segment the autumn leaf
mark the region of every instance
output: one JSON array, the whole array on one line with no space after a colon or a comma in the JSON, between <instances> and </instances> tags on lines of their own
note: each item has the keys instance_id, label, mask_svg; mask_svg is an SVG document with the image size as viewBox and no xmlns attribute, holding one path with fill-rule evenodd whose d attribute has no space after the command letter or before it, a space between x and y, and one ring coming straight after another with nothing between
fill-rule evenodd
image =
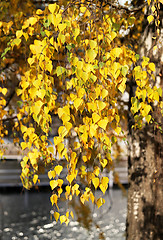
<instances>
[{"instance_id":1,"label":"autumn leaf","mask_svg":"<svg viewBox=\"0 0 163 240\"><path fill-rule=\"evenodd\" d=\"M98 207L98 208L102 206L105 202L106 201L102 198L99 198L96 202L96 203Z\"/></svg>"},{"instance_id":2,"label":"autumn leaf","mask_svg":"<svg viewBox=\"0 0 163 240\"><path fill-rule=\"evenodd\" d=\"M51 179L50 184L52 190L58 186L58 184L57 180L52 180Z\"/></svg>"},{"instance_id":3,"label":"autumn leaf","mask_svg":"<svg viewBox=\"0 0 163 240\"><path fill-rule=\"evenodd\" d=\"M58 165L54 168L56 173L58 175L58 177L63 169L63 167L59 165Z\"/></svg>"},{"instance_id":4,"label":"autumn leaf","mask_svg":"<svg viewBox=\"0 0 163 240\"><path fill-rule=\"evenodd\" d=\"M96 190L97 188L98 187L100 182L99 178L96 177L92 179L92 182Z\"/></svg>"},{"instance_id":5,"label":"autumn leaf","mask_svg":"<svg viewBox=\"0 0 163 240\"><path fill-rule=\"evenodd\" d=\"M53 14L57 6L55 2L54 4L49 4L48 7L49 11Z\"/></svg>"},{"instance_id":6,"label":"autumn leaf","mask_svg":"<svg viewBox=\"0 0 163 240\"><path fill-rule=\"evenodd\" d=\"M151 15L150 14L147 18L148 22L151 23L154 19L155 18Z\"/></svg>"},{"instance_id":7,"label":"autumn leaf","mask_svg":"<svg viewBox=\"0 0 163 240\"><path fill-rule=\"evenodd\" d=\"M56 221L57 223L60 215L58 212L54 212L54 217Z\"/></svg>"}]
</instances>

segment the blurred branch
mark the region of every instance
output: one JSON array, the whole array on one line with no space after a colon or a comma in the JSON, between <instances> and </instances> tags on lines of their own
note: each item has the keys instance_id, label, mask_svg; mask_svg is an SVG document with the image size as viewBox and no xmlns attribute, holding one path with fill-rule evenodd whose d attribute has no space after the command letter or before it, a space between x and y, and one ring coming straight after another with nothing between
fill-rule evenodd
<instances>
[{"instance_id":1,"label":"blurred branch","mask_svg":"<svg viewBox=\"0 0 163 240\"><path fill-rule=\"evenodd\" d=\"M107 2L103 7L107 6L108 5L112 7L113 8L115 8L119 10L125 10L126 12L130 12L130 13L139 11L148 4L146 3L148 2L146 2L140 6L135 8L129 9L129 7L124 6L115 4L110 2Z\"/></svg>"}]
</instances>

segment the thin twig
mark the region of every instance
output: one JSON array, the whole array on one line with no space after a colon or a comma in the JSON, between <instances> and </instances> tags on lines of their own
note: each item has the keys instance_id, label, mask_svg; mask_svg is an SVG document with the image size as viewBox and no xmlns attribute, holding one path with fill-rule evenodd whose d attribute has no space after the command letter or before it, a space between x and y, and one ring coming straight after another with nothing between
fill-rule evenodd
<instances>
[{"instance_id":1,"label":"thin twig","mask_svg":"<svg viewBox=\"0 0 163 240\"><path fill-rule=\"evenodd\" d=\"M131 13L134 12L140 11L141 9L147 5L147 2L146 2L140 6L136 8L129 9L128 7L120 5L117 5L113 3L109 2L107 2L103 7L107 6L108 5L119 10L124 10Z\"/></svg>"}]
</instances>

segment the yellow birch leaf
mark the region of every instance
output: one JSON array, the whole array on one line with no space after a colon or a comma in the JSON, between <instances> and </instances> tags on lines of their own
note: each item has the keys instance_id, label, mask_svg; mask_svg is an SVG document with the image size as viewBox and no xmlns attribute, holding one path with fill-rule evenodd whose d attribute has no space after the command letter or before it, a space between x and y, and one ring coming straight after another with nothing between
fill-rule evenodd
<instances>
[{"instance_id":1,"label":"yellow birch leaf","mask_svg":"<svg viewBox=\"0 0 163 240\"><path fill-rule=\"evenodd\" d=\"M29 145L25 142L21 142L21 146L22 150L26 149L28 146Z\"/></svg>"},{"instance_id":2,"label":"yellow birch leaf","mask_svg":"<svg viewBox=\"0 0 163 240\"><path fill-rule=\"evenodd\" d=\"M22 80L21 85L24 91L29 85L29 82L25 81L23 81Z\"/></svg>"},{"instance_id":3,"label":"yellow birch leaf","mask_svg":"<svg viewBox=\"0 0 163 240\"><path fill-rule=\"evenodd\" d=\"M154 12L156 10L154 6L151 7L152 12Z\"/></svg>"},{"instance_id":4,"label":"yellow birch leaf","mask_svg":"<svg viewBox=\"0 0 163 240\"><path fill-rule=\"evenodd\" d=\"M63 23L64 24L59 24L58 27L60 32L61 32L66 28L67 24Z\"/></svg>"},{"instance_id":5,"label":"yellow birch leaf","mask_svg":"<svg viewBox=\"0 0 163 240\"><path fill-rule=\"evenodd\" d=\"M64 144L62 143L58 143L57 145L57 149L60 154L61 152L64 148Z\"/></svg>"},{"instance_id":6,"label":"yellow birch leaf","mask_svg":"<svg viewBox=\"0 0 163 240\"><path fill-rule=\"evenodd\" d=\"M58 43L56 42L54 42L54 46L58 53Z\"/></svg>"},{"instance_id":7,"label":"yellow birch leaf","mask_svg":"<svg viewBox=\"0 0 163 240\"><path fill-rule=\"evenodd\" d=\"M59 135L64 138L66 136L68 132L65 126L60 126L58 130Z\"/></svg>"},{"instance_id":8,"label":"yellow birch leaf","mask_svg":"<svg viewBox=\"0 0 163 240\"><path fill-rule=\"evenodd\" d=\"M106 166L108 162L107 159L101 159L100 162L103 168L105 168L105 166Z\"/></svg>"},{"instance_id":9,"label":"yellow birch leaf","mask_svg":"<svg viewBox=\"0 0 163 240\"><path fill-rule=\"evenodd\" d=\"M37 9L36 14L39 15L43 14L43 11L41 9Z\"/></svg>"},{"instance_id":10,"label":"yellow birch leaf","mask_svg":"<svg viewBox=\"0 0 163 240\"><path fill-rule=\"evenodd\" d=\"M54 168L57 175L59 176L61 172L63 169L63 167L59 165Z\"/></svg>"},{"instance_id":11,"label":"yellow birch leaf","mask_svg":"<svg viewBox=\"0 0 163 240\"><path fill-rule=\"evenodd\" d=\"M74 215L72 211L71 210L70 214L73 219L74 219Z\"/></svg>"},{"instance_id":12,"label":"yellow birch leaf","mask_svg":"<svg viewBox=\"0 0 163 240\"><path fill-rule=\"evenodd\" d=\"M43 89L39 89L36 93L37 96L43 100L46 93L47 92Z\"/></svg>"},{"instance_id":13,"label":"yellow birch leaf","mask_svg":"<svg viewBox=\"0 0 163 240\"><path fill-rule=\"evenodd\" d=\"M62 115L62 119L64 125L65 124L70 120L70 115L69 115L65 113Z\"/></svg>"},{"instance_id":14,"label":"yellow birch leaf","mask_svg":"<svg viewBox=\"0 0 163 240\"><path fill-rule=\"evenodd\" d=\"M83 13L88 9L85 7L80 7L80 12Z\"/></svg>"},{"instance_id":15,"label":"yellow birch leaf","mask_svg":"<svg viewBox=\"0 0 163 240\"><path fill-rule=\"evenodd\" d=\"M71 189L71 187L70 186L66 186L66 191L68 194L69 196Z\"/></svg>"},{"instance_id":16,"label":"yellow birch leaf","mask_svg":"<svg viewBox=\"0 0 163 240\"><path fill-rule=\"evenodd\" d=\"M17 32L16 30L16 37L19 38L23 35L23 31L22 30L18 30Z\"/></svg>"},{"instance_id":17,"label":"yellow birch leaf","mask_svg":"<svg viewBox=\"0 0 163 240\"><path fill-rule=\"evenodd\" d=\"M98 177L96 177L92 179L92 182L95 188L96 190L99 185L100 181Z\"/></svg>"},{"instance_id":18,"label":"yellow birch leaf","mask_svg":"<svg viewBox=\"0 0 163 240\"><path fill-rule=\"evenodd\" d=\"M56 180L58 181L58 186L60 186L61 187L63 183L63 180L61 179Z\"/></svg>"},{"instance_id":19,"label":"yellow birch leaf","mask_svg":"<svg viewBox=\"0 0 163 240\"><path fill-rule=\"evenodd\" d=\"M115 58L119 58L120 54L122 53L122 49L120 48L114 48L110 51L110 55L111 53Z\"/></svg>"},{"instance_id":20,"label":"yellow birch leaf","mask_svg":"<svg viewBox=\"0 0 163 240\"><path fill-rule=\"evenodd\" d=\"M53 172L55 173L55 171L54 171L50 171L52 170L48 171L48 178L51 179L54 177L54 176Z\"/></svg>"},{"instance_id":21,"label":"yellow birch leaf","mask_svg":"<svg viewBox=\"0 0 163 240\"><path fill-rule=\"evenodd\" d=\"M90 75L86 72L82 71L82 76L81 76L84 81L86 82L88 80L89 76Z\"/></svg>"},{"instance_id":22,"label":"yellow birch leaf","mask_svg":"<svg viewBox=\"0 0 163 240\"><path fill-rule=\"evenodd\" d=\"M77 98L74 100L74 105L76 109L77 111L79 107L83 102L83 99Z\"/></svg>"},{"instance_id":23,"label":"yellow birch leaf","mask_svg":"<svg viewBox=\"0 0 163 240\"><path fill-rule=\"evenodd\" d=\"M101 88L100 87L96 87L95 90L97 99L100 95L101 93ZM105 95L104 93L105 91L102 93Z\"/></svg>"},{"instance_id":24,"label":"yellow birch leaf","mask_svg":"<svg viewBox=\"0 0 163 240\"><path fill-rule=\"evenodd\" d=\"M32 99L34 99L36 97L37 91L38 91L36 87L33 87L29 89L29 92Z\"/></svg>"},{"instance_id":25,"label":"yellow birch leaf","mask_svg":"<svg viewBox=\"0 0 163 240\"><path fill-rule=\"evenodd\" d=\"M144 104L144 109L142 110L142 114L144 117L147 116L151 109L151 106L146 104Z\"/></svg>"},{"instance_id":26,"label":"yellow birch leaf","mask_svg":"<svg viewBox=\"0 0 163 240\"><path fill-rule=\"evenodd\" d=\"M39 100L35 102L35 107L37 108L37 112L40 112L41 108L44 103L41 101Z\"/></svg>"},{"instance_id":27,"label":"yellow birch leaf","mask_svg":"<svg viewBox=\"0 0 163 240\"><path fill-rule=\"evenodd\" d=\"M86 144L86 143L88 139L88 135L86 131L81 135L81 138L84 144Z\"/></svg>"},{"instance_id":28,"label":"yellow birch leaf","mask_svg":"<svg viewBox=\"0 0 163 240\"><path fill-rule=\"evenodd\" d=\"M49 11L53 14L55 10L57 5L56 4L56 3L52 4L49 4L48 7Z\"/></svg>"},{"instance_id":29,"label":"yellow birch leaf","mask_svg":"<svg viewBox=\"0 0 163 240\"><path fill-rule=\"evenodd\" d=\"M76 39L80 32L80 29L79 28L75 28L74 31L74 38L76 42Z\"/></svg>"},{"instance_id":30,"label":"yellow birch leaf","mask_svg":"<svg viewBox=\"0 0 163 240\"><path fill-rule=\"evenodd\" d=\"M72 124L70 122L66 122L65 125L66 128L68 132L70 132L68 131L72 128Z\"/></svg>"},{"instance_id":31,"label":"yellow birch leaf","mask_svg":"<svg viewBox=\"0 0 163 240\"><path fill-rule=\"evenodd\" d=\"M16 39L15 38L11 44L13 46L15 46L16 44L17 48L20 44L21 43L21 39L17 38Z\"/></svg>"},{"instance_id":32,"label":"yellow birch leaf","mask_svg":"<svg viewBox=\"0 0 163 240\"><path fill-rule=\"evenodd\" d=\"M38 179L38 175L35 174L33 178L33 182L35 185Z\"/></svg>"},{"instance_id":33,"label":"yellow birch leaf","mask_svg":"<svg viewBox=\"0 0 163 240\"><path fill-rule=\"evenodd\" d=\"M30 163L31 161L32 166L36 165L37 163L37 159L32 155L34 154L29 153Z\"/></svg>"},{"instance_id":34,"label":"yellow birch leaf","mask_svg":"<svg viewBox=\"0 0 163 240\"><path fill-rule=\"evenodd\" d=\"M30 66L31 65L35 62L35 59L33 58L28 58L28 62Z\"/></svg>"},{"instance_id":35,"label":"yellow birch leaf","mask_svg":"<svg viewBox=\"0 0 163 240\"><path fill-rule=\"evenodd\" d=\"M3 95L6 95L7 91L7 88L3 88L1 92L2 92Z\"/></svg>"},{"instance_id":36,"label":"yellow birch leaf","mask_svg":"<svg viewBox=\"0 0 163 240\"><path fill-rule=\"evenodd\" d=\"M58 41L62 42L61 43L60 46L65 43L65 41L66 39L64 34L59 33L58 37Z\"/></svg>"},{"instance_id":37,"label":"yellow birch leaf","mask_svg":"<svg viewBox=\"0 0 163 240\"><path fill-rule=\"evenodd\" d=\"M64 112L63 108L58 108L58 114L59 118L61 118Z\"/></svg>"},{"instance_id":38,"label":"yellow birch leaf","mask_svg":"<svg viewBox=\"0 0 163 240\"><path fill-rule=\"evenodd\" d=\"M79 88L78 93L79 98L82 98L85 94L85 89L81 88Z\"/></svg>"},{"instance_id":39,"label":"yellow birch leaf","mask_svg":"<svg viewBox=\"0 0 163 240\"><path fill-rule=\"evenodd\" d=\"M89 49L86 51L86 58L88 62L92 62L96 57L97 56L97 52L95 50Z\"/></svg>"},{"instance_id":40,"label":"yellow birch leaf","mask_svg":"<svg viewBox=\"0 0 163 240\"><path fill-rule=\"evenodd\" d=\"M23 32L23 35L26 41L28 40L29 36L27 33Z\"/></svg>"},{"instance_id":41,"label":"yellow birch leaf","mask_svg":"<svg viewBox=\"0 0 163 240\"><path fill-rule=\"evenodd\" d=\"M106 118L102 120L101 120L97 123L99 126L105 130L106 130L107 125L108 123L108 119Z\"/></svg>"},{"instance_id":42,"label":"yellow birch leaf","mask_svg":"<svg viewBox=\"0 0 163 240\"><path fill-rule=\"evenodd\" d=\"M115 132L119 135L121 131L121 128L120 127L116 127L115 130Z\"/></svg>"},{"instance_id":43,"label":"yellow birch leaf","mask_svg":"<svg viewBox=\"0 0 163 240\"><path fill-rule=\"evenodd\" d=\"M93 173L97 176L98 176L100 172L100 169L97 165L95 168L94 166L94 170Z\"/></svg>"},{"instance_id":44,"label":"yellow birch leaf","mask_svg":"<svg viewBox=\"0 0 163 240\"><path fill-rule=\"evenodd\" d=\"M55 146L56 145L62 142L64 140L60 137L54 137L53 139L54 141Z\"/></svg>"},{"instance_id":45,"label":"yellow birch leaf","mask_svg":"<svg viewBox=\"0 0 163 240\"><path fill-rule=\"evenodd\" d=\"M57 223L60 215L58 212L54 212L54 217L56 221Z\"/></svg>"},{"instance_id":46,"label":"yellow birch leaf","mask_svg":"<svg viewBox=\"0 0 163 240\"><path fill-rule=\"evenodd\" d=\"M155 71L155 64L154 63L150 63L149 62L148 67L151 71Z\"/></svg>"},{"instance_id":47,"label":"yellow birch leaf","mask_svg":"<svg viewBox=\"0 0 163 240\"><path fill-rule=\"evenodd\" d=\"M98 127L97 124L92 124L90 127L90 136L93 137L95 136L97 132L96 132Z\"/></svg>"},{"instance_id":48,"label":"yellow birch leaf","mask_svg":"<svg viewBox=\"0 0 163 240\"><path fill-rule=\"evenodd\" d=\"M39 55L42 51L43 47L41 45L37 45L31 44L30 47L31 52L36 55Z\"/></svg>"},{"instance_id":49,"label":"yellow birch leaf","mask_svg":"<svg viewBox=\"0 0 163 240\"><path fill-rule=\"evenodd\" d=\"M41 79L38 79L33 82L33 86L35 86L38 90L38 88L41 84Z\"/></svg>"},{"instance_id":50,"label":"yellow birch leaf","mask_svg":"<svg viewBox=\"0 0 163 240\"><path fill-rule=\"evenodd\" d=\"M68 175L67 178L68 182L71 184L74 179L74 175L72 174L73 175Z\"/></svg>"},{"instance_id":51,"label":"yellow birch leaf","mask_svg":"<svg viewBox=\"0 0 163 240\"><path fill-rule=\"evenodd\" d=\"M154 19L155 18L151 15L150 14L147 18L148 22L151 23Z\"/></svg>"},{"instance_id":52,"label":"yellow birch leaf","mask_svg":"<svg viewBox=\"0 0 163 240\"><path fill-rule=\"evenodd\" d=\"M35 17L30 17L28 20L28 21L31 25L32 26L39 20Z\"/></svg>"},{"instance_id":53,"label":"yellow birch leaf","mask_svg":"<svg viewBox=\"0 0 163 240\"><path fill-rule=\"evenodd\" d=\"M59 192L58 193L58 197L60 197L61 193L62 195L63 190L64 189L60 188L56 190Z\"/></svg>"},{"instance_id":54,"label":"yellow birch leaf","mask_svg":"<svg viewBox=\"0 0 163 240\"><path fill-rule=\"evenodd\" d=\"M76 149L80 148L80 143L78 142L74 142L74 149Z\"/></svg>"},{"instance_id":55,"label":"yellow birch leaf","mask_svg":"<svg viewBox=\"0 0 163 240\"><path fill-rule=\"evenodd\" d=\"M102 206L105 202L106 201L102 198L99 198L96 203L98 207L98 208Z\"/></svg>"},{"instance_id":56,"label":"yellow birch leaf","mask_svg":"<svg viewBox=\"0 0 163 240\"><path fill-rule=\"evenodd\" d=\"M85 156L83 156L83 161L86 162L88 161L88 158Z\"/></svg>"},{"instance_id":57,"label":"yellow birch leaf","mask_svg":"<svg viewBox=\"0 0 163 240\"><path fill-rule=\"evenodd\" d=\"M52 180L51 179L50 184L52 190L58 186L58 182L56 180Z\"/></svg>"},{"instance_id":58,"label":"yellow birch leaf","mask_svg":"<svg viewBox=\"0 0 163 240\"><path fill-rule=\"evenodd\" d=\"M92 202L93 204L95 199L95 198L92 192L91 191L89 196Z\"/></svg>"},{"instance_id":59,"label":"yellow birch leaf","mask_svg":"<svg viewBox=\"0 0 163 240\"><path fill-rule=\"evenodd\" d=\"M80 190L76 190L76 195L77 197L80 193Z\"/></svg>"},{"instance_id":60,"label":"yellow birch leaf","mask_svg":"<svg viewBox=\"0 0 163 240\"><path fill-rule=\"evenodd\" d=\"M101 180L101 184L105 187L107 188L108 186L109 178L107 177L102 177Z\"/></svg>"},{"instance_id":61,"label":"yellow birch leaf","mask_svg":"<svg viewBox=\"0 0 163 240\"><path fill-rule=\"evenodd\" d=\"M116 32L113 32L112 30L111 34L110 38L111 36L111 40L112 40L117 36Z\"/></svg>"},{"instance_id":62,"label":"yellow birch leaf","mask_svg":"<svg viewBox=\"0 0 163 240\"><path fill-rule=\"evenodd\" d=\"M145 117L146 121L149 123L152 117L150 116L152 115L148 115L146 116Z\"/></svg>"},{"instance_id":63,"label":"yellow birch leaf","mask_svg":"<svg viewBox=\"0 0 163 240\"><path fill-rule=\"evenodd\" d=\"M64 222L66 222L67 218L65 215L61 215L63 216L60 216L60 220L61 224Z\"/></svg>"},{"instance_id":64,"label":"yellow birch leaf","mask_svg":"<svg viewBox=\"0 0 163 240\"><path fill-rule=\"evenodd\" d=\"M89 43L91 49L95 49L97 46L97 42L94 40L90 40Z\"/></svg>"},{"instance_id":65,"label":"yellow birch leaf","mask_svg":"<svg viewBox=\"0 0 163 240\"><path fill-rule=\"evenodd\" d=\"M118 88L123 94L126 88L126 82L127 78L122 78L122 81L118 84Z\"/></svg>"},{"instance_id":66,"label":"yellow birch leaf","mask_svg":"<svg viewBox=\"0 0 163 240\"><path fill-rule=\"evenodd\" d=\"M153 98L155 100L158 102L159 102L159 93L156 91L154 91Z\"/></svg>"},{"instance_id":67,"label":"yellow birch leaf","mask_svg":"<svg viewBox=\"0 0 163 240\"><path fill-rule=\"evenodd\" d=\"M52 205L57 204L58 198L59 197L55 194L53 194L50 198Z\"/></svg>"},{"instance_id":68,"label":"yellow birch leaf","mask_svg":"<svg viewBox=\"0 0 163 240\"><path fill-rule=\"evenodd\" d=\"M102 101L98 100L97 102L99 110L101 111L106 107L106 103Z\"/></svg>"},{"instance_id":69,"label":"yellow birch leaf","mask_svg":"<svg viewBox=\"0 0 163 240\"><path fill-rule=\"evenodd\" d=\"M102 89L101 95L103 99L108 96L108 91L106 89Z\"/></svg>"},{"instance_id":70,"label":"yellow birch leaf","mask_svg":"<svg viewBox=\"0 0 163 240\"><path fill-rule=\"evenodd\" d=\"M16 92L17 96L21 95L23 91L21 90L23 89L17 89Z\"/></svg>"},{"instance_id":71,"label":"yellow birch leaf","mask_svg":"<svg viewBox=\"0 0 163 240\"><path fill-rule=\"evenodd\" d=\"M107 189L107 188L102 185L101 183L99 186L99 187L103 193L104 195L105 193Z\"/></svg>"},{"instance_id":72,"label":"yellow birch leaf","mask_svg":"<svg viewBox=\"0 0 163 240\"><path fill-rule=\"evenodd\" d=\"M92 115L93 121L94 123L98 122L101 118L97 113L93 113Z\"/></svg>"}]
</instances>

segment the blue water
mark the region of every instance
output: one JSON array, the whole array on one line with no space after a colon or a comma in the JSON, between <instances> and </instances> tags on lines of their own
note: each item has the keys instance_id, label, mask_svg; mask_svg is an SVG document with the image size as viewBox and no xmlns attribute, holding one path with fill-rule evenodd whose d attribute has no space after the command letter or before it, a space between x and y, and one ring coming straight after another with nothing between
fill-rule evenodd
<instances>
[{"instance_id":1,"label":"blue water","mask_svg":"<svg viewBox=\"0 0 163 240\"><path fill-rule=\"evenodd\" d=\"M86 214L89 212L81 209L80 214L75 215L75 219L70 222L67 227L65 224L61 225L51 218L53 211L49 198L50 198L50 192L40 192L18 193L0 193L0 240L16 240L20 239L29 240L88 240L94 239L95 240L103 239L110 240L112 239L117 240L125 240L125 228L126 214L127 198L123 196L122 190L116 190L108 191L105 197L106 202L102 207L98 209L91 205L89 206L92 211L92 215ZM73 207L68 205L61 201L59 204L61 212L64 213L68 207L72 209L75 208L75 204ZM80 222L76 221L79 217ZM98 191L96 195L100 194Z\"/></svg>"}]
</instances>

